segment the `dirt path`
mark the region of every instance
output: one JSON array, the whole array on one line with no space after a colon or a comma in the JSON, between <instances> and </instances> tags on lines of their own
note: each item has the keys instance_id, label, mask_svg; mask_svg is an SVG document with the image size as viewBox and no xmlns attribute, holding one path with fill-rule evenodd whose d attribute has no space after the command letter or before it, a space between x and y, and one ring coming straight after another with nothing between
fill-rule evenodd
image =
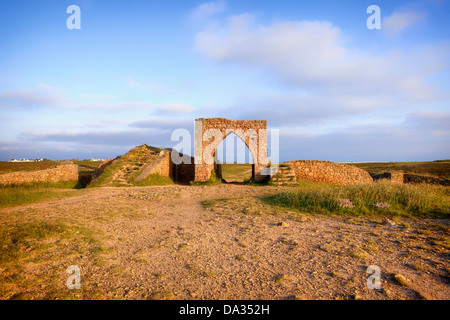
<instances>
[{"instance_id":1,"label":"dirt path","mask_svg":"<svg viewBox=\"0 0 450 320\"><path fill-rule=\"evenodd\" d=\"M447 221L402 220L407 228L391 228L381 224L381 218L326 217L297 214L269 206L260 200L260 196L273 194L289 187L264 187L227 184L216 186L171 186L118 188L110 187L93 189L81 196L0 210L0 222L11 224L34 221L61 221L69 225L80 226L80 235L70 239L60 238L47 239L45 248L33 250L21 257L19 263L22 274L17 275L19 266L3 266L1 298L48 299L294 299L450 299L448 249L431 244L449 230ZM68 290L66 268L75 264L81 268L81 290ZM381 290L368 290L366 283L368 276L366 270L369 265L377 265L381 272ZM402 274L408 281L403 285L398 285L393 274ZM14 282L11 278L14 274L21 279Z\"/></svg>"}]
</instances>

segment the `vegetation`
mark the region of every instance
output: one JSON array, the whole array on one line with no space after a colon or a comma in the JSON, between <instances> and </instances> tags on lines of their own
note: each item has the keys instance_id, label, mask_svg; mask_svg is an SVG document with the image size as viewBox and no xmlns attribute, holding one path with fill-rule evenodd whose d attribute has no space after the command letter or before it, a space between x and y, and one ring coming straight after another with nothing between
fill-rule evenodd
<instances>
[{"instance_id":1,"label":"vegetation","mask_svg":"<svg viewBox=\"0 0 450 320\"><path fill-rule=\"evenodd\" d=\"M71 196L79 195L80 190L72 190L83 188L78 181L63 181L65 182L51 183L36 183L0 186L0 207L8 207L32 203L52 199L59 199Z\"/></svg>"},{"instance_id":2,"label":"vegetation","mask_svg":"<svg viewBox=\"0 0 450 320\"><path fill-rule=\"evenodd\" d=\"M174 184L173 180L171 178L157 174L151 174L144 179L140 181L135 183L136 186L144 186L163 185L169 185Z\"/></svg>"},{"instance_id":3,"label":"vegetation","mask_svg":"<svg viewBox=\"0 0 450 320\"><path fill-rule=\"evenodd\" d=\"M134 148L125 154L115 159L114 163L107 167L97 180L90 183L88 187L109 186L129 186L136 185L135 180L142 172L146 167L149 164L155 160L162 149L151 147L146 145L142 145Z\"/></svg>"},{"instance_id":4,"label":"vegetation","mask_svg":"<svg viewBox=\"0 0 450 320\"><path fill-rule=\"evenodd\" d=\"M39 293L43 293L41 284L42 278L46 277L45 291L43 299L65 298L72 299L76 297L72 291L61 291L60 285L64 280L59 267L53 264L69 259L62 264L65 266L71 263L78 264L74 259L82 254L87 255L98 262L98 256L102 253L103 249L97 237L101 235L98 231L81 226L68 224L68 222L33 219L32 221L10 222L5 222L0 225L0 266L2 272L0 276L0 299L29 299ZM48 264L45 268L49 275L39 274L31 279L26 266L30 263L36 266ZM95 296L95 291L83 289L76 294L82 293L88 298ZM54 250L58 250L59 255L54 255Z\"/></svg>"},{"instance_id":5,"label":"vegetation","mask_svg":"<svg viewBox=\"0 0 450 320\"><path fill-rule=\"evenodd\" d=\"M72 161L80 166L86 167L92 169L90 170L94 170L98 168L103 162L104 161L100 161L82 160L81 160Z\"/></svg>"},{"instance_id":6,"label":"vegetation","mask_svg":"<svg viewBox=\"0 0 450 320\"><path fill-rule=\"evenodd\" d=\"M59 239L69 239L74 237L81 233L81 234L86 241L93 243L92 233L87 229L68 225L64 223L60 222L35 221L33 222L23 222L10 226L0 225L0 247L2 247L2 253L0 256L0 264L3 264L17 260L26 252L26 248L32 246L34 251L38 250L39 242L56 236Z\"/></svg>"},{"instance_id":7,"label":"vegetation","mask_svg":"<svg viewBox=\"0 0 450 320\"><path fill-rule=\"evenodd\" d=\"M0 174L18 171L35 171L54 168L64 163L64 161L59 161L43 160L45 161L33 162L6 162L0 161Z\"/></svg>"},{"instance_id":8,"label":"vegetation","mask_svg":"<svg viewBox=\"0 0 450 320\"><path fill-rule=\"evenodd\" d=\"M302 189L280 193L263 199L268 204L279 206L302 212L333 215L370 215L438 218L450 218L450 191L445 187L428 185L400 184L394 184L389 182L382 181L374 183L351 186L340 186L311 189Z\"/></svg>"},{"instance_id":9,"label":"vegetation","mask_svg":"<svg viewBox=\"0 0 450 320\"><path fill-rule=\"evenodd\" d=\"M250 180L252 176L252 164L222 164L222 177L225 181L230 182L228 181L246 182Z\"/></svg>"},{"instance_id":10,"label":"vegetation","mask_svg":"<svg viewBox=\"0 0 450 320\"><path fill-rule=\"evenodd\" d=\"M425 162L393 162L353 163L349 163L349 164L365 170L372 174L378 174L386 172L395 171L402 171L406 173L432 176L445 179L450 179L450 160L437 160L439 161Z\"/></svg>"}]
</instances>

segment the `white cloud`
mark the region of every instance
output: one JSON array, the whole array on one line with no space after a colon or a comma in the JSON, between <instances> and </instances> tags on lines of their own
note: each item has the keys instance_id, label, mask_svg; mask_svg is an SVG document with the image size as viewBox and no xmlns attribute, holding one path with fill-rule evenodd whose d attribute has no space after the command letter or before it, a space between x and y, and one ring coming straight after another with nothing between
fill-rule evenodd
<instances>
[{"instance_id":1,"label":"white cloud","mask_svg":"<svg viewBox=\"0 0 450 320\"><path fill-rule=\"evenodd\" d=\"M153 129L163 131L163 132L172 131L179 128L184 128L189 129L194 126L194 119L172 118L154 117L152 118L139 120L129 124L129 127L134 128L149 129Z\"/></svg>"},{"instance_id":2,"label":"white cloud","mask_svg":"<svg viewBox=\"0 0 450 320\"><path fill-rule=\"evenodd\" d=\"M450 136L450 112L435 111L431 110L427 110L425 111L420 111L412 112L408 114L405 122L411 128L422 131L430 133L435 136ZM450 151L450 145L449 143L446 150Z\"/></svg>"},{"instance_id":3,"label":"white cloud","mask_svg":"<svg viewBox=\"0 0 450 320\"><path fill-rule=\"evenodd\" d=\"M126 83L129 87L134 88L141 89L147 92L159 95L171 95L169 96L176 95L185 94L187 90L183 89L175 88L171 86L165 84L153 82L151 81L138 81L132 78L128 78L124 80L126 81Z\"/></svg>"},{"instance_id":4,"label":"white cloud","mask_svg":"<svg viewBox=\"0 0 450 320\"><path fill-rule=\"evenodd\" d=\"M415 55L414 53L390 52L375 54L356 49L346 41L347 35L338 27L327 21L302 21L280 22L265 26L256 24L253 15L245 14L230 18L225 26L206 29L196 35L196 49L208 57L219 62L232 62L251 67L263 68L273 73L280 82L296 88L317 90L324 92L355 93L360 94L377 92L383 94L388 93L408 95L421 98L432 96L432 91L425 78L432 72L436 72L436 60L443 60L439 55L433 54L433 50L428 50L427 55Z\"/></svg>"},{"instance_id":5,"label":"white cloud","mask_svg":"<svg viewBox=\"0 0 450 320\"><path fill-rule=\"evenodd\" d=\"M187 113L191 113L196 109L193 107L185 104L175 103L167 103L158 107L157 110L158 113L163 113L168 114L166 113L174 114Z\"/></svg>"},{"instance_id":6,"label":"white cloud","mask_svg":"<svg viewBox=\"0 0 450 320\"><path fill-rule=\"evenodd\" d=\"M45 107L55 107L67 104L68 100L64 98L57 94L49 92L44 92L40 90L32 89L19 89L14 91L6 91L0 92L0 109L9 109L18 107L22 108Z\"/></svg>"},{"instance_id":7,"label":"white cloud","mask_svg":"<svg viewBox=\"0 0 450 320\"><path fill-rule=\"evenodd\" d=\"M34 108L48 108L71 109L81 109L114 110L145 109L150 110L154 108L154 104L150 102L142 101L110 102L105 102L100 100L112 100L114 97L106 95L91 94L87 95L82 93L81 97L92 101L81 102L64 97L61 93L62 89L57 89L47 86L39 85L35 88L20 89L0 92L0 109L5 110L9 110L19 108L25 109Z\"/></svg>"},{"instance_id":8,"label":"white cloud","mask_svg":"<svg viewBox=\"0 0 450 320\"><path fill-rule=\"evenodd\" d=\"M425 18L425 15L426 14L412 11L407 12L395 12L391 15L383 19L381 28L385 32L390 35L394 36L399 34L405 29L421 21Z\"/></svg>"},{"instance_id":9,"label":"white cloud","mask_svg":"<svg viewBox=\"0 0 450 320\"><path fill-rule=\"evenodd\" d=\"M80 94L80 98L81 97L85 99L104 99L108 100L112 99L116 99L117 97L112 95L96 94L82 93L84 94Z\"/></svg>"},{"instance_id":10,"label":"white cloud","mask_svg":"<svg viewBox=\"0 0 450 320\"><path fill-rule=\"evenodd\" d=\"M206 18L215 14L223 12L226 8L226 1L224 0L220 0L216 1L213 1L204 3L198 6L190 12L189 17L192 20L202 20Z\"/></svg>"}]
</instances>

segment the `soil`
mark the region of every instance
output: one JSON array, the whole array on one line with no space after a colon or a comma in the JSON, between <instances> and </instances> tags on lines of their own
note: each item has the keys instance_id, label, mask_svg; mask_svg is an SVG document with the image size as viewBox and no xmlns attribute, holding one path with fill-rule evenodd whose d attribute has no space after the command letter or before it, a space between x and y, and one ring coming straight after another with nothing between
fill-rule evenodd
<instances>
[{"instance_id":1,"label":"soil","mask_svg":"<svg viewBox=\"0 0 450 320\"><path fill-rule=\"evenodd\" d=\"M45 239L45 248L31 250L19 260L20 266L5 265L3 269L1 299L442 299L450 299L449 280L450 269L448 247L437 245L444 235L448 236L448 220L401 219L394 228L384 224L382 217L347 217L314 215L291 212L268 205L260 197L292 188L288 187L256 186L226 184L214 186L192 186L112 187L94 188L75 197L4 209L0 209L0 223L13 224L26 221L57 221L91 230L94 241L80 237ZM65 272L71 264L81 268L81 289L69 290L65 284L69 275ZM380 289L368 289L367 284L369 265L379 266L381 278ZM14 275L21 280L11 281ZM19 267L23 274L16 275Z\"/></svg>"}]
</instances>

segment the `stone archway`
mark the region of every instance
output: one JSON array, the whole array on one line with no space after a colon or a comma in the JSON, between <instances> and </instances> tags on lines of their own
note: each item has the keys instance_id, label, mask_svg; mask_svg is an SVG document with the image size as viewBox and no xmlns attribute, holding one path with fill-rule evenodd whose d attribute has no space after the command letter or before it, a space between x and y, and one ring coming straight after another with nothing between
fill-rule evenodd
<instances>
[{"instance_id":1,"label":"stone archway","mask_svg":"<svg viewBox=\"0 0 450 320\"><path fill-rule=\"evenodd\" d=\"M211 176L211 172L219 171L216 175L220 176L220 166L214 160L217 147L230 133L233 133L242 140L249 150L252 156L253 160L252 180L257 181L265 180L269 177L263 174L261 170L269 165L268 159L267 120L231 120L223 118L200 118L195 120L195 181L207 181Z\"/></svg>"}]
</instances>

